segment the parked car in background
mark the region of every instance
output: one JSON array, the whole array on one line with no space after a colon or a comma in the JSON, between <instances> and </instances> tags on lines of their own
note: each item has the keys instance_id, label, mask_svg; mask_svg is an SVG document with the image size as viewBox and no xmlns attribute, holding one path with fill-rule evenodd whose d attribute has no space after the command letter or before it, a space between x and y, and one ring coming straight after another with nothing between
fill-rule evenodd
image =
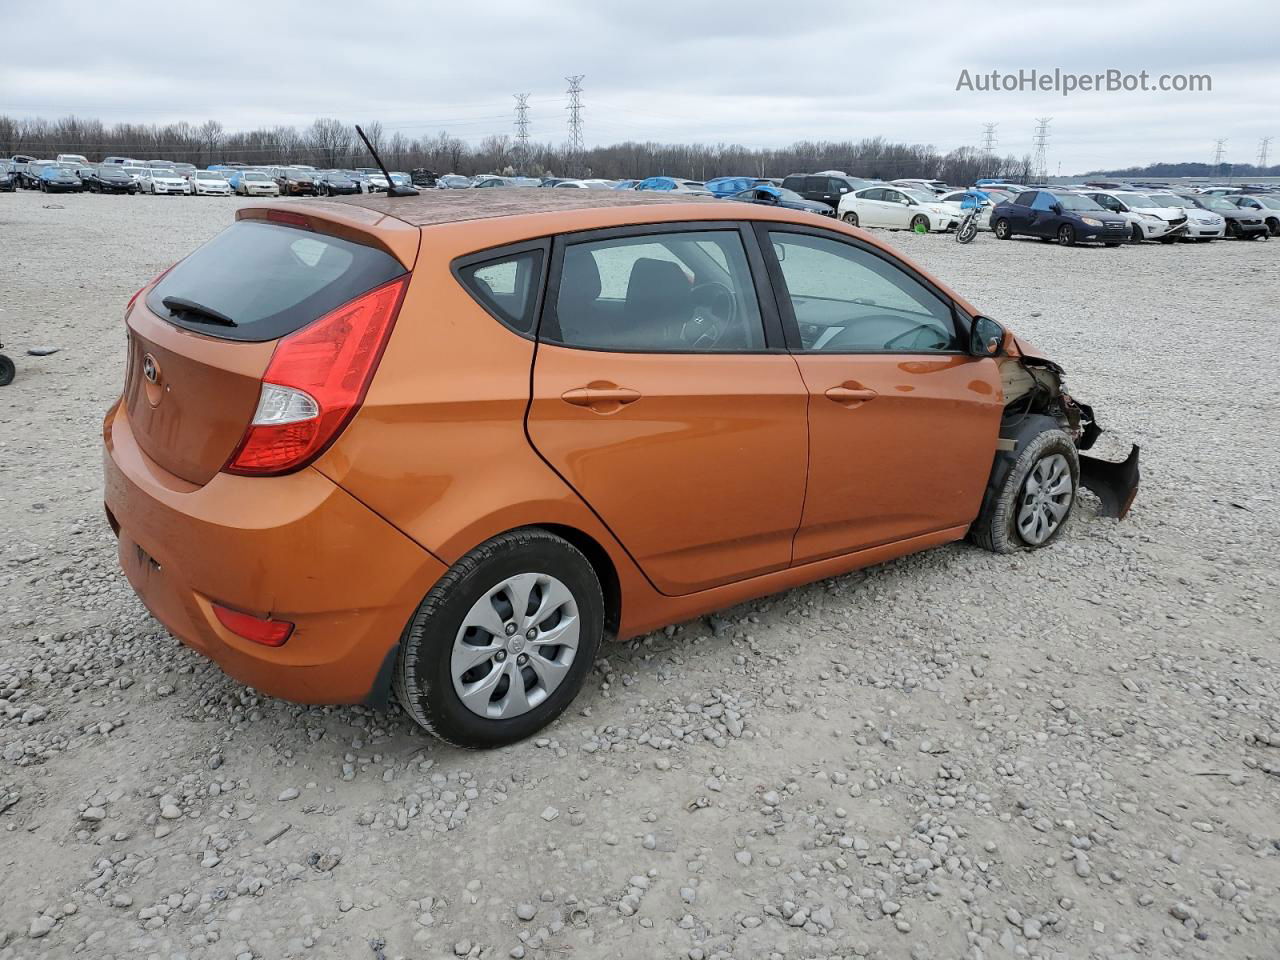
<instances>
[{"instance_id":1,"label":"parked car in background","mask_svg":"<svg viewBox=\"0 0 1280 960\"><path fill-rule=\"evenodd\" d=\"M588 179L584 180L574 179L562 179L553 186L557 188L584 189L606 190L613 189L613 182L600 179Z\"/></svg>"},{"instance_id":2,"label":"parked car in background","mask_svg":"<svg viewBox=\"0 0 1280 960\"><path fill-rule=\"evenodd\" d=\"M193 195L200 196L231 196L233 191L227 179L218 171L200 170L194 170L188 180Z\"/></svg>"},{"instance_id":3,"label":"parked car in background","mask_svg":"<svg viewBox=\"0 0 1280 960\"><path fill-rule=\"evenodd\" d=\"M462 175L452 174L448 174L437 178L436 189L465 189L470 188L471 184L470 178Z\"/></svg>"},{"instance_id":4,"label":"parked car in background","mask_svg":"<svg viewBox=\"0 0 1280 960\"><path fill-rule=\"evenodd\" d=\"M229 182L236 194L243 196L280 196L280 188L274 179L265 172L253 170L235 171Z\"/></svg>"},{"instance_id":5,"label":"parked car in background","mask_svg":"<svg viewBox=\"0 0 1280 960\"><path fill-rule=\"evenodd\" d=\"M106 164L121 165L140 165L136 160L126 157L110 156L105 158L102 162Z\"/></svg>"},{"instance_id":6,"label":"parked car in background","mask_svg":"<svg viewBox=\"0 0 1280 960\"><path fill-rule=\"evenodd\" d=\"M70 163L78 165L80 167L90 167L91 165L86 156L78 154L65 153L56 155L56 161L60 163Z\"/></svg>"},{"instance_id":7,"label":"parked car in background","mask_svg":"<svg viewBox=\"0 0 1280 960\"><path fill-rule=\"evenodd\" d=\"M26 189L39 190L41 183L41 175L43 170L48 167L57 166L56 161L50 160L29 160L29 161L17 163L16 171L18 176L19 185Z\"/></svg>"},{"instance_id":8,"label":"parked car in background","mask_svg":"<svg viewBox=\"0 0 1280 960\"><path fill-rule=\"evenodd\" d=\"M138 187L136 182L123 166L116 164L111 164L104 161L97 169L89 172L82 178L82 182L88 192L106 193L118 193L132 195L138 192Z\"/></svg>"},{"instance_id":9,"label":"parked car in background","mask_svg":"<svg viewBox=\"0 0 1280 960\"><path fill-rule=\"evenodd\" d=\"M1129 238L1128 223L1123 217L1105 210L1093 200L1085 196L1068 192L1032 189L1025 191L1012 200L999 204L991 213L992 230L999 239L1008 240L1019 235L1058 240L1061 244L1069 246L1081 242L1099 242L1111 247L1119 246Z\"/></svg>"},{"instance_id":10,"label":"parked car in background","mask_svg":"<svg viewBox=\"0 0 1280 960\"><path fill-rule=\"evenodd\" d=\"M704 187L716 197L730 197L741 193L756 185L756 178L740 176L725 176L705 181Z\"/></svg>"},{"instance_id":11,"label":"parked car in background","mask_svg":"<svg viewBox=\"0 0 1280 960\"><path fill-rule=\"evenodd\" d=\"M781 186L798 194L806 199L824 203L838 210L842 198L858 190L873 186L874 181L838 174L827 174L792 174L783 179Z\"/></svg>"},{"instance_id":12,"label":"parked car in background","mask_svg":"<svg viewBox=\"0 0 1280 960\"><path fill-rule=\"evenodd\" d=\"M1188 217L1187 230L1181 239L1207 243L1226 236L1226 218L1208 205L1210 201L1216 201L1221 198L1205 197L1188 193L1162 193L1156 195L1162 203L1175 201L1181 204Z\"/></svg>"},{"instance_id":13,"label":"parked car in background","mask_svg":"<svg viewBox=\"0 0 1280 960\"><path fill-rule=\"evenodd\" d=\"M508 187L513 185L512 179L504 176L492 175L481 175L474 178L471 184L472 188L499 188Z\"/></svg>"},{"instance_id":14,"label":"parked car in background","mask_svg":"<svg viewBox=\"0 0 1280 960\"><path fill-rule=\"evenodd\" d=\"M916 178L902 178L891 181L892 185L929 193L940 196L951 191L953 189L942 181Z\"/></svg>"},{"instance_id":15,"label":"parked car in background","mask_svg":"<svg viewBox=\"0 0 1280 960\"><path fill-rule=\"evenodd\" d=\"M311 172L291 167L276 169L274 178L282 196L313 196L316 192L316 185Z\"/></svg>"},{"instance_id":16,"label":"parked car in background","mask_svg":"<svg viewBox=\"0 0 1280 960\"><path fill-rule=\"evenodd\" d=\"M874 186L843 195L838 208L840 219L853 226L911 230L915 232L937 232L949 230L963 218L956 208L941 202L930 192L890 186Z\"/></svg>"},{"instance_id":17,"label":"parked car in background","mask_svg":"<svg viewBox=\"0 0 1280 960\"><path fill-rule=\"evenodd\" d=\"M163 626L259 693L301 702L386 704L393 695L422 727L461 747L498 747L535 734L568 708L597 665L605 637L624 640L780 591L965 538L1001 555L1047 547L1065 533L1084 484L1099 478L1084 454L1100 431L1091 408L1066 393L1061 368L890 247L827 219L743 203L663 204L644 197L610 197L605 207L567 210L553 191L527 191L520 212L497 204L489 221L441 223L486 213L426 196L397 202L393 216L357 217L359 201L315 201L296 211L252 209L146 286L128 303L123 391L102 422L105 509L125 576ZM1137 491L1137 449L1111 502L1122 515ZM989 591L992 565L958 562L951 575Z\"/></svg>"},{"instance_id":18,"label":"parked car in background","mask_svg":"<svg viewBox=\"0 0 1280 960\"><path fill-rule=\"evenodd\" d=\"M833 218L837 212L830 205L817 201L808 200L799 194L781 187L766 184L753 186L727 198L731 200L797 210L803 210Z\"/></svg>"},{"instance_id":19,"label":"parked car in background","mask_svg":"<svg viewBox=\"0 0 1280 960\"><path fill-rule=\"evenodd\" d=\"M141 192L157 195L190 195L192 190L191 185L171 168L155 167L148 166L144 168L139 181Z\"/></svg>"},{"instance_id":20,"label":"parked car in background","mask_svg":"<svg viewBox=\"0 0 1280 960\"><path fill-rule=\"evenodd\" d=\"M414 168L411 172L411 180L414 185L430 188L435 187L438 179L437 174L425 168Z\"/></svg>"},{"instance_id":21,"label":"parked car in background","mask_svg":"<svg viewBox=\"0 0 1280 960\"><path fill-rule=\"evenodd\" d=\"M700 181L664 176L654 176L642 180L635 185L634 190L641 191L676 192L707 196L711 195L710 191L706 189L705 184Z\"/></svg>"},{"instance_id":22,"label":"parked car in background","mask_svg":"<svg viewBox=\"0 0 1280 960\"><path fill-rule=\"evenodd\" d=\"M56 192L80 192L84 189L80 179L72 170L57 163L52 163L42 167L39 176L39 189L43 192L49 193Z\"/></svg>"},{"instance_id":23,"label":"parked car in background","mask_svg":"<svg viewBox=\"0 0 1280 960\"><path fill-rule=\"evenodd\" d=\"M174 163L173 168L178 175L189 180L195 173L197 169L194 164L186 163Z\"/></svg>"},{"instance_id":24,"label":"parked car in background","mask_svg":"<svg viewBox=\"0 0 1280 960\"><path fill-rule=\"evenodd\" d=\"M1217 215L1224 220L1224 235L1234 239L1261 239L1269 236L1269 230L1259 211L1239 207L1230 199L1221 195L1211 194L1191 195L1163 194L1151 194L1152 199L1159 202L1181 199L1189 203L1194 203L1197 208Z\"/></svg>"},{"instance_id":25,"label":"parked car in background","mask_svg":"<svg viewBox=\"0 0 1280 960\"><path fill-rule=\"evenodd\" d=\"M17 182L17 178L13 162L11 161L0 161L0 192L16 192Z\"/></svg>"},{"instance_id":26,"label":"parked car in background","mask_svg":"<svg viewBox=\"0 0 1280 960\"><path fill-rule=\"evenodd\" d=\"M1263 194L1231 196L1228 200L1243 210L1256 212L1267 226L1271 236L1280 236L1280 196Z\"/></svg>"},{"instance_id":27,"label":"parked car in background","mask_svg":"<svg viewBox=\"0 0 1280 960\"><path fill-rule=\"evenodd\" d=\"M1113 190L1102 190L1087 188L1080 192L1093 200L1105 209L1124 218L1128 225L1131 241L1156 240L1167 243L1175 243L1188 229L1187 215L1181 204L1174 206L1161 206L1145 194L1131 191Z\"/></svg>"},{"instance_id":28,"label":"parked car in background","mask_svg":"<svg viewBox=\"0 0 1280 960\"><path fill-rule=\"evenodd\" d=\"M134 165L121 165L121 167L133 180L138 192L142 192L142 177L148 168L140 165Z\"/></svg>"},{"instance_id":29,"label":"parked car in background","mask_svg":"<svg viewBox=\"0 0 1280 960\"><path fill-rule=\"evenodd\" d=\"M313 175L316 193L320 196L332 196L362 193L361 185L343 172L335 170L319 171Z\"/></svg>"},{"instance_id":30,"label":"parked car in background","mask_svg":"<svg viewBox=\"0 0 1280 960\"><path fill-rule=\"evenodd\" d=\"M630 190L635 188L640 181L636 179L622 179L615 182L612 189L617 190Z\"/></svg>"}]
</instances>

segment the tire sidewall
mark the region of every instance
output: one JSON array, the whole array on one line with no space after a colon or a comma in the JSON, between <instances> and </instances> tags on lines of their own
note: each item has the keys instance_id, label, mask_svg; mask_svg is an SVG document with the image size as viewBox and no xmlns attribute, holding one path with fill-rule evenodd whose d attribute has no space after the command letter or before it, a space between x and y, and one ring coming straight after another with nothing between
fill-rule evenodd
<instances>
[{"instance_id":1,"label":"tire sidewall","mask_svg":"<svg viewBox=\"0 0 1280 960\"><path fill-rule=\"evenodd\" d=\"M546 531L517 531L484 543L453 567L425 599L404 633L396 679L402 706L426 729L455 746L482 748L501 746L527 738L553 721L574 700L592 666L604 631L604 600L599 580L586 557L568 542ZM450 664L453 644L464 617L479 598L506 578L523 573L544 573L556 577L572 591L581 621L577 654L564 680L543 703L523 715L506 720L485 719L471 712L462 702L454 688Z\"/></svg>"},{"instance_id":2,"label":"tire sidewall","mask_svg":"<svg viewBox=\"0 0 1280 960\"><path fill-rule=\"evenodd\" d=\"M1072 439L1062 429L1051 429L1038 434L1023 449L1002 486L993 511L983 521L990 524L989 535L991 549L1003 553L1040 549L1054 543L1070 523L1079 499L1080 473L1078 452ZM1037 462L1055 454L1061 454L1066 458L1072 481L1073 492L1071 504L1065 517L1049 537L1042 544L1031 544L1023 539L1017 528L1017 515L1028 478Z\"/></svg>"}]
</instances>

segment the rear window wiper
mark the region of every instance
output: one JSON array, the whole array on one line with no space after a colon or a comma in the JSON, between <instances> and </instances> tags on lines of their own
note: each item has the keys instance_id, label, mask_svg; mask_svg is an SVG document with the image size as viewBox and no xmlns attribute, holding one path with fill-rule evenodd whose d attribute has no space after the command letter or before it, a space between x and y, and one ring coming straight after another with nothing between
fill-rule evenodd
<instances>
[{"instance_id":1,"label":"rear window wiper","mask_svg":"<svg viewBox=\"0 0 1280 960\"><path fill-rule=\"evenodd\" d=\"M235 327L239 325L233 319L214 309L194 301L185 298L174 296L163 297L161 303L173 314L181 314L198 322L206 322L224 326Z\"/></svg>"}]
</instances>

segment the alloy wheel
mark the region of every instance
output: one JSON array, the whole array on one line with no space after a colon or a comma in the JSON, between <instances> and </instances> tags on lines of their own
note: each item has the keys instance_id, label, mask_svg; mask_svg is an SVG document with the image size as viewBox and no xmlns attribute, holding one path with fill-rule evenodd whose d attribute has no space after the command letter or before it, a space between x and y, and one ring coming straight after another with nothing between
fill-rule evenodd
<instances>
[{"instance_id":1,"label":"alloy wheel","mask_svg":"<svg viewBox=\"0 0 1280 960\"><path fill-rule=\"evenodd\" d=\"M571 590L557 578L546 574L524 573L507 578L489 590L474 603L457 632L451 654L450 673L457 696L471 712L487 719L505 720L522 715L544 702L563 681L578 652L580 624L578 606Z\"/></svg>"},{"instance_id":2,"label":"alloy wheel","mask_svg":"<svg viewBox=\"0 0 1280 960\"><path fill-rule=\"evenodd\" d=\"M1038 461L1029 474L1025 483L1016 520L1017 529L1022 539L1030 545L1037 546L1046 542L1062 524L1072 504L1074 493L1069 464L1063 454L1053 454Z\"/></svg>"}]
</instances>

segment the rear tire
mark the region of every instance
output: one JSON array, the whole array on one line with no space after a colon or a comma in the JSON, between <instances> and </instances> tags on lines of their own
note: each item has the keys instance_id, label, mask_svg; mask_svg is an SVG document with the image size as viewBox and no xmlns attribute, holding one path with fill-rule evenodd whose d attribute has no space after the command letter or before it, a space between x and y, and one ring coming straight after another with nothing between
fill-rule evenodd
<instances>
[{"instance_id":1,"label":"rear tire","mask_svg":"<svg viewBox=\"0 0 1280 960\"><path fill-rule=\"evenodd\" d=\"M858 215L852 211L847 211L842 217L843 222L853 227L859 227L859 222Z\"/></svg>"},{"instance_id":2,"label":"rear tire","mask_svg":"<svg viewBox=\"0 0 1280 960\"><path fill-rule=\"evenodd\" d=\"M1079 490L1079 463L1077 450L1070 437L1062 429L1049 429L1039 434L1026 445L1008 474L998 494L988 502L970 530L969 537L985 549L1004 554L1046 546L1058 537L1070 519Z\"/></svg>"},{"instance_id":3,"label":"rear tire","mask_svg":"<svg viewBox=\"0 0 1280 960\"><path fill-rule=\"evenodd\" d=\"M1271 236L1280 236L1280 218L1271 217L1265 221Z\"/></svg>"},{"instance_id":4,"label":"rear tire","mask_svg":"<svg viewBox=\"0 0 1280 960\"><path fill-rule=\"evenodd\" d=\"M1008 240L1012 239L1012 232L1008 220L1000 217L994 224L993 228L996 238L1003 240Z\"/></svg>"},{"instance_id":5,"label":"rear tire","mask_svg":"<svg viewBox=\"0 0 1280 960\"><path fill-rule=\"evenodd\" d=\"M16 373L16 367L12 359L4 355L0 354L0 387L9 385L14 380Z\"/></svg>"},{"instance_id":6,"label":"rear tire","mask_svg":"<svg viewBox=\"0 0 1280 960\"><path fill-rule=\"evenodd\" d=\"M593 664L604 630L604 600L600 582L588 559L568 541L539 528L524 528L500 535L476 547L451 567L430 591L405 629L394 677L395 693L408 714L426 730L457 747L495 748L525 739L556 719L575 698ZM567 640L577 626L574 644L538 644L538 635ZM459 691L472 690L467 704ZM522 595L527 609L517 609ZM549 610L541 621L532 618Z\"/></svg>"}]
</instances>

